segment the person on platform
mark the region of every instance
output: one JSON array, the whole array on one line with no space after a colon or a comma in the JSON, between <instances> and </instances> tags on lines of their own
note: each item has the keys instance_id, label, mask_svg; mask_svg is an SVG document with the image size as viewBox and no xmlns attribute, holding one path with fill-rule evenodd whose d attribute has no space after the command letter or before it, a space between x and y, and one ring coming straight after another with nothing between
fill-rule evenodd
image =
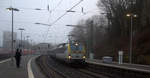
<instances>
[{"instance_id":1,"label":"person on platform","mask_svg":"<svg viewBox=\"0 0 150 78\"><path fill-rule=\"evenodd\" d=\"M20 67L21 55L21 49L20 51L17 47L15 55L16 63L16 67L19 68Z\"/></svg>"}]
</instances>

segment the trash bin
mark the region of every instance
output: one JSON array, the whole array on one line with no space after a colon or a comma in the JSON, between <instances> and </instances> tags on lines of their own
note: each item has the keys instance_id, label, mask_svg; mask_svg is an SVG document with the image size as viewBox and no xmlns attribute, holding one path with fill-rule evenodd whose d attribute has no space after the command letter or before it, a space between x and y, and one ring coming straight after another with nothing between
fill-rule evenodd
<instances>
[{"instance_id":1,"label":"trash bin","mask_svg":"<svg viewBox=\"0 0 150 78\"><path fill-rule=\"evenodd\" d=\"M105 56L102 58L103 62L104 63L112 63L112 57L109 56Z\"/></svg>"}]
</instances>

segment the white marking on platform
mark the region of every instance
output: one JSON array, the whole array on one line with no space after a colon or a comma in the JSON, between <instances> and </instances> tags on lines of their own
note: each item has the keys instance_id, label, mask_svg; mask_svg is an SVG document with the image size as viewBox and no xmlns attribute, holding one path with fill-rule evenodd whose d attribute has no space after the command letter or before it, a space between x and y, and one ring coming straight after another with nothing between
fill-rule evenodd
<instances>
[{"instance_id":1,"label":"white marking on platform","mask_svg":"<svg viewBox=\"0 0 150 78\"><path fill-rule=\"evenodd\" d=\"M0 61L0 64L11 60L10 58L5 60Z\"/></svg>"},{"instance_id":2,"label":"white marking on platform","mask_svg":"<svg viewBox=\"0 0 150 78\"><path fill-rule=\"evenodd\" d=\"M28 74L28 78L34 78L34 77L31 66L31 62L33 58L33 56L29 61L27 65Z\"/></svg>"}]
</instances>

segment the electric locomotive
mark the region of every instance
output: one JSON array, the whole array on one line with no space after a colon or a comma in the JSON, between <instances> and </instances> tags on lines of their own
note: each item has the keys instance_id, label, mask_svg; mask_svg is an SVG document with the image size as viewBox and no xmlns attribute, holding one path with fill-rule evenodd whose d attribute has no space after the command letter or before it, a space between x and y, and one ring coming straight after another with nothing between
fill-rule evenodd
<instances>
[{"instance_id":1,"label":"electric locomotive","mask_svg":"<svg viewBox=\"0 0 150 78\"><path fill-rule=\"evenodd\" d=\"M85 47L83 46L84 45L76 41L71 41L68 43L64 43L59 45L57 49L53 50L53 52L52 56L56 58L57 59L62 60L60 61L64 61L68 63L84 63L86 58L85 53L86 55Z\"/></svg>"}]
</instances>

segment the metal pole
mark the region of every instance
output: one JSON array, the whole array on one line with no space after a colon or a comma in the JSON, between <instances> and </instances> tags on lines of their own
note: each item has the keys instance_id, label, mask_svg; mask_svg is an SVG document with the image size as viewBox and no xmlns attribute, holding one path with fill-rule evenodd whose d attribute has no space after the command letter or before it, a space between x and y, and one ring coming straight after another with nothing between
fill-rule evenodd
<instances>
[{"instance_id":1,"label":"metal pole","mask_svg":"<svg viewBox=\"0 0 150 78\"><path fill-rule=\"evenodd\" d=\"M90 55L90 59L93 59L94 58L93 51L94 51L93 46L93 21L91 21L90 32L90 52L89 50Z\"/></svg>"},{"instance_id":2,"label":"metal pole","mask_svg":"<svg viewBox=\"0 0 150 78\"><path fill-rule=\"evenodd\" d=\"M24 48L26 48L26 42L24 43ZM27 41L25 39L25 38L24 36L24 41Z\"/></svg>"},{"instance_id":3,"label":"metal pole","mask_svg":"<svg viewBox=\"0 0 150 78\"><path fill-rule=\"evenodd\" d=\"M23 30L21 30L21 50L23 48L22 43L22 34Z\"/></svg>"},{"instance_id":4,"label":"metal pole","mask_svg":"<svg viewBox=\"0 0 150 78\"><path fill-rule=\"evenodd\" d=\"M29 36L27 36L27 44L28 42L27 46L28 52L29 50Z\"/></svg>"},{"instance_id":5,"label":"metal pole","mask_svg":"<svg viewBox=\"0 0 150 78\"><path fill-rule=\"evenodd\" d=\"M22 28L17 29L20 30L21 36L20 44L20 48L23 49L22 37L23 30L26 30Z\"/></svg>"},{"instance_id":6,"label":"metal pole","mask_svg":"<svg viewBox=\"0 0 150 78\"><path fill-rule=\"evenodd\" d=\"M11 11L12 11L12 35L11 33L12 37L12 41L11 44L12 54L11 59L13 64L13 47L14 49L13 42L14 41L13 34L13 27L14 29L13 24L14 24L13 21L13 14L14 16L13 11L13 7Z\"/></svg>"},{"instance_id":7,"label":"metal pole","mask_svg":"<svg viewBox=\"0 0 150 78\"><path fill-rule=\"evenodd\" d=\"M31 42L31 46L30 44L31 48L30 48L32 51L32 39Z\"/></svg>"},{"instance_id":8,"label":"metal pole","mask_svg":"<svg viewBox=\"0 0 150 78\"><path fill-rule=\"evenodd\" d=\"M129 62L132 63L132 48L133 44L132 46L133 40L133 16L131 14L131 22L130 35L130 58Z\"/></svg>"}]
</instances>

